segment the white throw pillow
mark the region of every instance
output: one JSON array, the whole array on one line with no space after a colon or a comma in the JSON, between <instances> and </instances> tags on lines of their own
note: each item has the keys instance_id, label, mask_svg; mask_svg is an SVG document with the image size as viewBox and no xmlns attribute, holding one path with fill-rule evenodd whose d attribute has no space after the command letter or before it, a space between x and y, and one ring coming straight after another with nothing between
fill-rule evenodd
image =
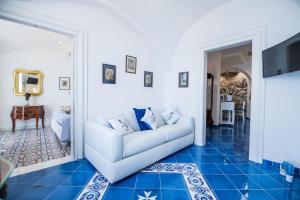
<instances>
[{"instance_id":1,"label":"white throw pillow","mask_svg":"<svg viewBox=\"0 0 300 200\"><path fill-rule=\"evenodd\" d=\"M154 114L151 110L147 108L145 111L145 113L143 117L142 116L141 121L145 122L148 127L149 128L153 130L156 130L157 128L157 121Z\"/></svg>"},{"instance_id":2,"label":"white throw pillow","mask_svg":"<svg viewBox=\"0 0 300 200\"><path fill-rule=\"evenodd\" d=\"M108 123L107 119L104 118L100 116L99 115L96 119L96 121L99 125L104 126L108 128L112 128L110 124Z\"/></svg>"},{"instance_id":3,"label":"white throw pillow","mask_svg":"<svg viewBox=\"0 0 300 200\"><path fill-rule=\"evenodd\" d=\"M176 123L180 118L180 114L176 112L173 108L168 108L167 110L161 113L161 115L165 122L169 125Z\"/></svg>"},{"instance_id":4,"label":"white throw pillow","mask_svg":"<svg viewBox=\"0 0 300 200\"><path fill-rule=\"evenodd\" d=\"M113 129L114 129L118 131L124 135L134 132L133 131L132 129L126 121L123 116L121 116L108 120L107 121Z\"/></svg>"}]
</instances>

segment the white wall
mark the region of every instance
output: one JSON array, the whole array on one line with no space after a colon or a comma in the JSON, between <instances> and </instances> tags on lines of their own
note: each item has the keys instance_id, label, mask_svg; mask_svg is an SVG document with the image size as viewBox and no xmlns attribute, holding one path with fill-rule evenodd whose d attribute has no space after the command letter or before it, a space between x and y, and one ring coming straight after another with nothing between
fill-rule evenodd
<instances>
[{"instance_id":1,"label":"white wall","mask_svg":"<svg viewBox=\"0 0 300 200\"><path fill-rule=\"evenodd\" d=\"M15 1L19 6L72 23L88 28L88 106L88 116L91 121L99 114L104 115L124 112L133 106L145 104L155 107L162 107L163 99L165 105L172 104L179 107L182 112L195 116L198 108L202 102L197 102L195 91L202 88L203 80L198 80L200 68L204 68L204 64L200 62L200 46L206 42L229 35L245 31L260 26L266 26L266 44L268 48L300 31L298 20L300 16L299 7L291 1L285 0L243 0L233 0L217 8L206 15L185 34L174 53L174 59L170 61L164 58L163 51L149 42L142 31L138 31L133 24L128 23L125 18L116 15L114 11L106 7L94 8L78 4L54 1L50 2L38 1ZM284 130L287 138L299 138L299 128L287 125L278 120L286 110L291 111L285 116L286 120L292 122L299 118L299 104L277 107L279 105L286 105L286 101L281 98L275 100L271 97L281 92L289 98L299 99L300 93L295 93L300 90L299 73L296 78L280 76L275 80L267 79L266 89L270 94L266 93L266 101L267 109L272 110L272 116L266 115L264 151L264 158L276 161L287 159L295 160L300 166L300 159L292 153L299 152L299 144L290 144L283 140L275 140L282 137L276 130ZM102 85L101 80L101 66L103 62L117 65L117 85ZM136 75L125 73L125 57L126 53L138 57L138 70ZM187 70L190 72L190 88L178 88L178 72ZM143 70L149 70L154 72L154 88L143 88ZM280 146L285 146L288 154L283 151L275 153ZM282 91L282 86L275 92L276 84L281 84L288 90ZM172 63L169 69L167 63ZM285 109L291 107L292 109Z\"/></svg>"},{"instance_id":2,"label":"white wall","mask_svg":"<svg viewBox=\"0 0 300 200\"><path fill-rule=\"evenodd\" d=\"M221 61L222 59L220 50L216 52L213 52L208 54L207 57L207 72L213 74L214 78L213 97L213 107L212 112L213 124L215 125L219 125L220 123L220 78L222 62Z\"/></svg>"},{"instance_id":3,"label":"white wall","mask_svg":"<svg viewBox=\"0 0 300 200\"><path fill-rule=\"evenodd\" d=\"M204 63L201 63L200 52L200 48L208 42L230 35L240 33L259 26L265 26L266 30L266 46L269 47L278 43L292 36L300 31L299 21L300 15L300 10L298 6L291 1L281 0L267 0L263 1L257 0L246 0L244 1L234 0L209 13L190 29L182 39L176 50L173 61L171 72L167 80L166 99L166 105L171 102L187 114L196 116L196 111L203 102L197 102L196 91L202 89L203 81L199 80L200 72L200 68L204 68ZM300 150L299 133L299 127L295 124L299 124L299 120L300 104L296 102L300 97L300 78L300 74L296 73L278 77L266 79L266 108L263 158L278 162L285 160L292 160L300 167L300 159L299 154ZM184 89L177 89L177 81L178 71L190 71L190 88ZM199 135L203 134L201 129ZM288 142L292 138L293 142Z\"/></svg>"},{"instance_id":4,"label":"white wall","mask_svg":"<svg viewBox=\"0 0 300 200\"><path fill-rule=\"evenodd\" d=\"M71 23L79 26L86 27L88 32L88 120L93 120L99 115L107 116L118 115L128 111L137 106L149 106L159 109L163 106L163 90L164 86L163 75L164 71L160 57L160 48L155 48L152 44L139 29L125 19L120 17L115 11L99 4L94 6L89 6L82 4L63 1L31 1L23 2L17 1L15 3L22 7ZM112 64L117 66L117 76L116 85L102 84L102 63ZM126 55L137 56L137 74L130 74L125 72L125 59ZM144 71L152 71L154 75L154 79L153 88L144 88Z\"/></svg>"},{"instance_id":5,"label":"white wall","mask_svg":"<svg viewBox=\"0 0 300 200\"><path fill-rule=\"evenodd\" d=\"M266 84L265 124L264 147L264 157L270 160L274 160L278 162L284 160L290 161L300 167L300 125L300 106L299 102L300 96L300 71L269 78L268 77Z\"/></svg>"},{"instance_id":6,"label":"white wall","mask_svg":"<svg viewBox=\"0 0 300 200\"><path fill-rule=\"evenodd\" d=\"M10 130L12 126L10 117L10 113L13 105L24 105L26 104L24 96L16 96L13 91L14 85L13 71L18 68L41 70L44 74L44 83L43 81L44 93L40 96L32 96L30 99L30 105L45 105L45 124L49 125L51 121L51 115L54 110L60 109L60 106L65 105L72 105L72 96L71 91L67 91L59 90L59 77L72 77L72 68L71 57L67 56L61 49L54 50L44 49L35 49L33 50L27 50L10 52L0 55L0 78L1 82L0 87L0 129ZM19 128L35 126L35 118L24 122L17 119L16 127Z\"/></svg>"}]
</instances>

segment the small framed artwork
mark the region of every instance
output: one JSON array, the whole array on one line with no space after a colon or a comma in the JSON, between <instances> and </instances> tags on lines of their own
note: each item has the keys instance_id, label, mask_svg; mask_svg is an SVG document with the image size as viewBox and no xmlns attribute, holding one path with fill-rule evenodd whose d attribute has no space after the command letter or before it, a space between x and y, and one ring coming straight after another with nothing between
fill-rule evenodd
<instances>
[{"instance_id":1,"label":"small framed artwork","mask_svg":"<svg viewBox=\"0 0 300 200\"><path fill-rule=\"evenodd\" d=\"M126 58L126 71L127 73L131 73L136 74L137 60L137 58L132 56L127 55Z\"/></svg>"},{"instance_id":2,"label":"small framed artwork","mask_svg":"<svg viewBox=\"0 0 300 200\"><path fill-rule=\"evenodd\" d=\"M102 82L105 84L116 84L116 67L115 65L103 64L102 69Z\"/></svg>"},{"instance_id":3,"label":"small framed artwork","mask_svg":"<svg viewBox=\"0 0 300 200\"><path fill-rule=\"evenodd\" d=\"M183 88L188 87L189 83L189 72L180 72L179 75L179 88Z\"/></svg>"},{"instance_id":4,"label":"small framed artwork","mask_svg":"<svg viewBox=\"0 0 300 200\"><path fill-rule=\"evenodd\" d=\"M70 77L59 77L59 90L70 90Z\"/></svg>"},{"instance_id":5,"label":"small framed artwork","mask_svg":"<svg viewBox=\"0 0 300 200\"><path fill-rule=\"evenodd\" d=\"M153 87L153 72L144 71L144 87Z\"/></svg>"}]
</instances>

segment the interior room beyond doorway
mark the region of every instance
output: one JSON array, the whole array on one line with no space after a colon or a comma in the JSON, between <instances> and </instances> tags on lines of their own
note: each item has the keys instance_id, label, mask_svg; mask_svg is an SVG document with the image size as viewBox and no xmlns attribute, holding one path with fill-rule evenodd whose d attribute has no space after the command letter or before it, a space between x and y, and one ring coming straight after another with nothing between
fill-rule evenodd
<instances>
[{"instance_id":1,"label":"interior room beyond doorway","mask_svg":"<svg viewBox=\"0 0 300 200\"><path fill-rule=\"evenodd\" d=\"M250 128L251 110L251 82L252 60L252 45L250 44L224 49L217 51L207 53L207 122L207 142L217 141L225 144L229 144L238 150L239 155L243 156L248 159L249 149Z\"/></svg>"}]
</instances>

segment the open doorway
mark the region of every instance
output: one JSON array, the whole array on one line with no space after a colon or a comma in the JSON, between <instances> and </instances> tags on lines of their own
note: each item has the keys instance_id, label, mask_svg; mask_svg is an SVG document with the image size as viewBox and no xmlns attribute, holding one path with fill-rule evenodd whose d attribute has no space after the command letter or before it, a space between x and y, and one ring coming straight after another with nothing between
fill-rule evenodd
<instances>
[{"instance_id":1,"label":"open doorway","mask_svg":"<svg viewBox=\"0 0 300 200\"><path fill-rule=\"evenodd\" d=\"M211 51L207 53L207 69L206 112L206 138L207 144L223 149L227 149L228 156L241 156L241 159L249 159L250 124L251 116L251 93L252 61L252 45L250 41L248 43L228 48L222 48L215 51Z\"/></svg>"},{"instance_id":2,"label":"open doorway","mask_svg":"<svg viewBox=\"0 0 300 200\"><path fill-rule=\"evenodd\" d=\"M5 20L0 20L1 33L0 34L0 74L2 82L0 92L1 117L0 128L1 152L3 157L10 161L20 173L26 172L68 161L73 158L73 138L72 134L73 114L73 94L72 90L73 70L73 38L68 35L66 35L18 23Z\"/></svg>"}]
</instances>

